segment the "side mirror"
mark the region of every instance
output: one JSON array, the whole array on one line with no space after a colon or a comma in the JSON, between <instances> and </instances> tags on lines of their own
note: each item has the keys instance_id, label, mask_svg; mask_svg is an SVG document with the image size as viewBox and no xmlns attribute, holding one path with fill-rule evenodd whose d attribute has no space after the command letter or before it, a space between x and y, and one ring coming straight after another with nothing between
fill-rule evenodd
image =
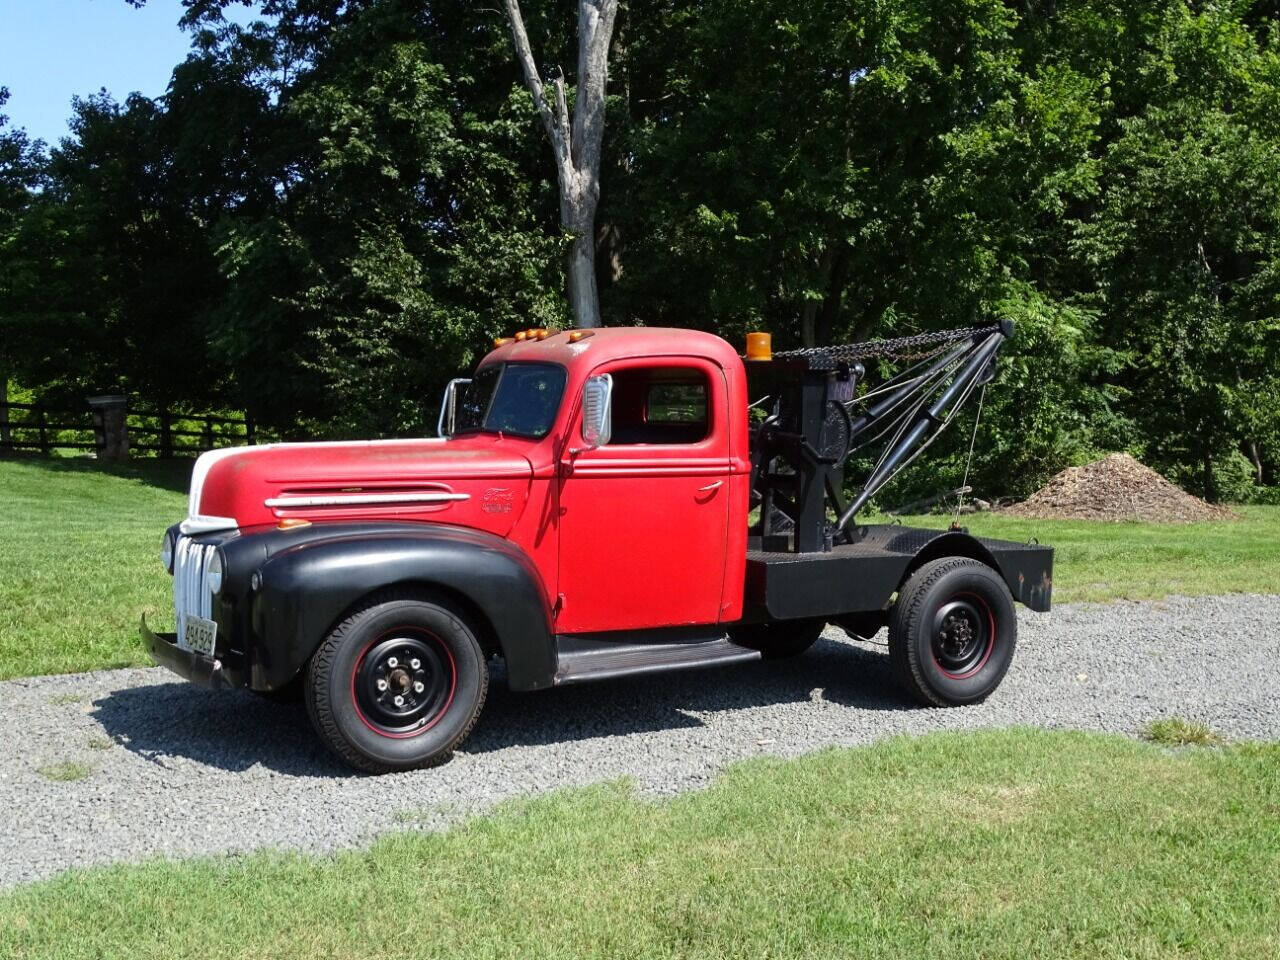
<instances>
[{"instance_id":1,"label":"side mirror","mask_svg":"<svg viewBox=\"0 0 1280 960\"><path fill-rule=\"evenodd\" d=\"M451 437L455 433L456 421L457 401L459 388L469 385L472 381L466 378L458 378L450 381L447 385L444 392L437 427L437 436L444 438Z\"/></svg>"},{"instance_id":2,"label":"side mirror","mask_svg":"<svg viewBox=\"0 0 1280 960\"><path fill-rule=\"evenodd\" d=\"M582 403L582 438L588 450L595 449L608 443L611 436L611 398L613 383L611 375L605 374L588 378L584 387Z\"/></svg>"}]
</instances>

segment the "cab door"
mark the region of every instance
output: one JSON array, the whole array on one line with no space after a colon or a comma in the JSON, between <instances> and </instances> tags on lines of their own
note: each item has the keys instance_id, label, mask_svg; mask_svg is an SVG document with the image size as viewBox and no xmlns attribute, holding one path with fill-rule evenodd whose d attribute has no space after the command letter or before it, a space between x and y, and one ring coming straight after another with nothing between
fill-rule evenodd
<instances>
[{"instance_id":1,"label":"cab door","mask_svg":"<svg viewBox=\"0 0 1280 960\"><path fill-rule=\"evenodd\" d=\"M731 462L729 452L726 382L717 365L697 358L648 358L603 364L592 375L609 373L613 381L611 408L612 429L608 442L592 450L582 449L580 408L575 416L560 467L560 591L556 627L558 633L586 633L718 622L724 585Z\"/></svg>"}]
</instances>

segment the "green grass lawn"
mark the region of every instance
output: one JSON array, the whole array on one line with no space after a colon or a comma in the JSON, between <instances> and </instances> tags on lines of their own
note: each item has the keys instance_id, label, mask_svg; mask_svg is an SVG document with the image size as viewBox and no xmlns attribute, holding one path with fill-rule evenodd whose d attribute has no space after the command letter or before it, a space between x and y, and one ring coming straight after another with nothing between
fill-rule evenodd
<instances>
[{"instance_id":1,"label":"green grass lawn","mask_svg":"<svg viewBox=\"0 0 1280 960\"><path fill-rule=\"evenodd\" d=\"M762 759L731 768L711 789L660 802L642 800L618 782L516 803L443 834L409 832L386 837L369 850L318 858L268 854L77 871L0 896L0 956L16 958L295 958L682 957L1035 958L1273 958L1280 949L1280 745L1166 749L1117 737L1014 730L895 739L870 748L825 752L790 761Z\"/></svg>"},{"instance_id":2,"label":"green grass lawn","mask_svg":"<svg viewBox=\"0 0 1280 960\"><path fill-rule=\"evenodd\" d=\"M171 622L170 581L158 561L160 535L169 524L185 515L185 487L191 464L143 461L107 473L86 460L0 460L0 678L148 663L137 640L137 620L144 609L161 624ZM1280 592L1280 507L1245 507L1240 522L1173 526L1030 520L983 515L965 518L974 533L1019 540L1034 536L1056 548L1055 601L1156 598L1171 593ZM947 517L909 518L903 522L945 527Z\"/></svg>"},{"instance_id":3,"label":"green grass lawn","mask_svg":"<svg viewBox=\"0 0 1280 960\"><path fill-rule=\"evenodd\" d=\"M89 461L65 459L0 461L0 678L76 671L148 663L138 641L137 626L142 610L158 615L162 622L172 621L170 580L158 561L162 531L187 514L184 492L192 464L144 461L106 473Z\"/></svg>"}]
</instances>

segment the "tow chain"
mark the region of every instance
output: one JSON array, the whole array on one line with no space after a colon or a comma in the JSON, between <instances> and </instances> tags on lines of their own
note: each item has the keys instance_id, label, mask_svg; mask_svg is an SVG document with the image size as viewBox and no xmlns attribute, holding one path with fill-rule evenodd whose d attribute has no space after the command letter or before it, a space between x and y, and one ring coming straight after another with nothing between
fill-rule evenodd
<instances>
[{"instance_id":1,"label":"tow chain","mask_svg":"<svg viewBox=\"0 0 1280 960\"><path fill-rule=\"evenodd\" d=\"M773 353L775 359L820 359L832 362L850 362L869 358L884 357L899 359L913 359L907 351L955 342L1000 331L1000 324L987 325L932 332L885 340L870 340L856 343L818 347L801 348Z\"/></svg>"}]
</instances>

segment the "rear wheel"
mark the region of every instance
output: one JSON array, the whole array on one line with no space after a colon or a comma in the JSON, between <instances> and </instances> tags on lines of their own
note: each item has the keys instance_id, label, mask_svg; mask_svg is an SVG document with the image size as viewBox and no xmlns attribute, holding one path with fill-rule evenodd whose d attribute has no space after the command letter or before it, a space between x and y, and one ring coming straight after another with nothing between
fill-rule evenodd
<instances>
[{"instance_id":1,"label":"rear wheel","mask_svg":"<svg viewBox=\"0 0 1280 960\"><path fill-rule=\"evenodd\" d=\"M486 660L472 628L447 602L426 595L394 593L377 596L338 625L319 646L309 665L304 690L309 715L318 733L332 751L353 767L375 774L441 764L470 732L480 714L487 692L488 676Z\"/></svg>"},{"instance_id":2,"label":"rear wheel","mask_svg":"<svg viewBox=\"0 0 1280 960\"><path fill-rule=\"evenodd\" d=\"M950 557L924 563L903 585L889 621L889 645L891 664L908 691L923 704L939 706L960 705L982 701L998 687L1010 665L1016 645L1017 625L1012 598L1002 578L988 566L970 558Z\"/></svg>"},{"instance_id":3,"label":"rear wheel","mask_svg":"<svg viewBox=\"0 0 1280 960\"><path fill-rule=\"evenodd\" d=\"M818 640L826 624L822 619L800 619L795 620L771 621L737 627L731 632L734 642L760 651L765 659L782 659L796 656L804 652Z\"/></svg>"}]
</instances>

